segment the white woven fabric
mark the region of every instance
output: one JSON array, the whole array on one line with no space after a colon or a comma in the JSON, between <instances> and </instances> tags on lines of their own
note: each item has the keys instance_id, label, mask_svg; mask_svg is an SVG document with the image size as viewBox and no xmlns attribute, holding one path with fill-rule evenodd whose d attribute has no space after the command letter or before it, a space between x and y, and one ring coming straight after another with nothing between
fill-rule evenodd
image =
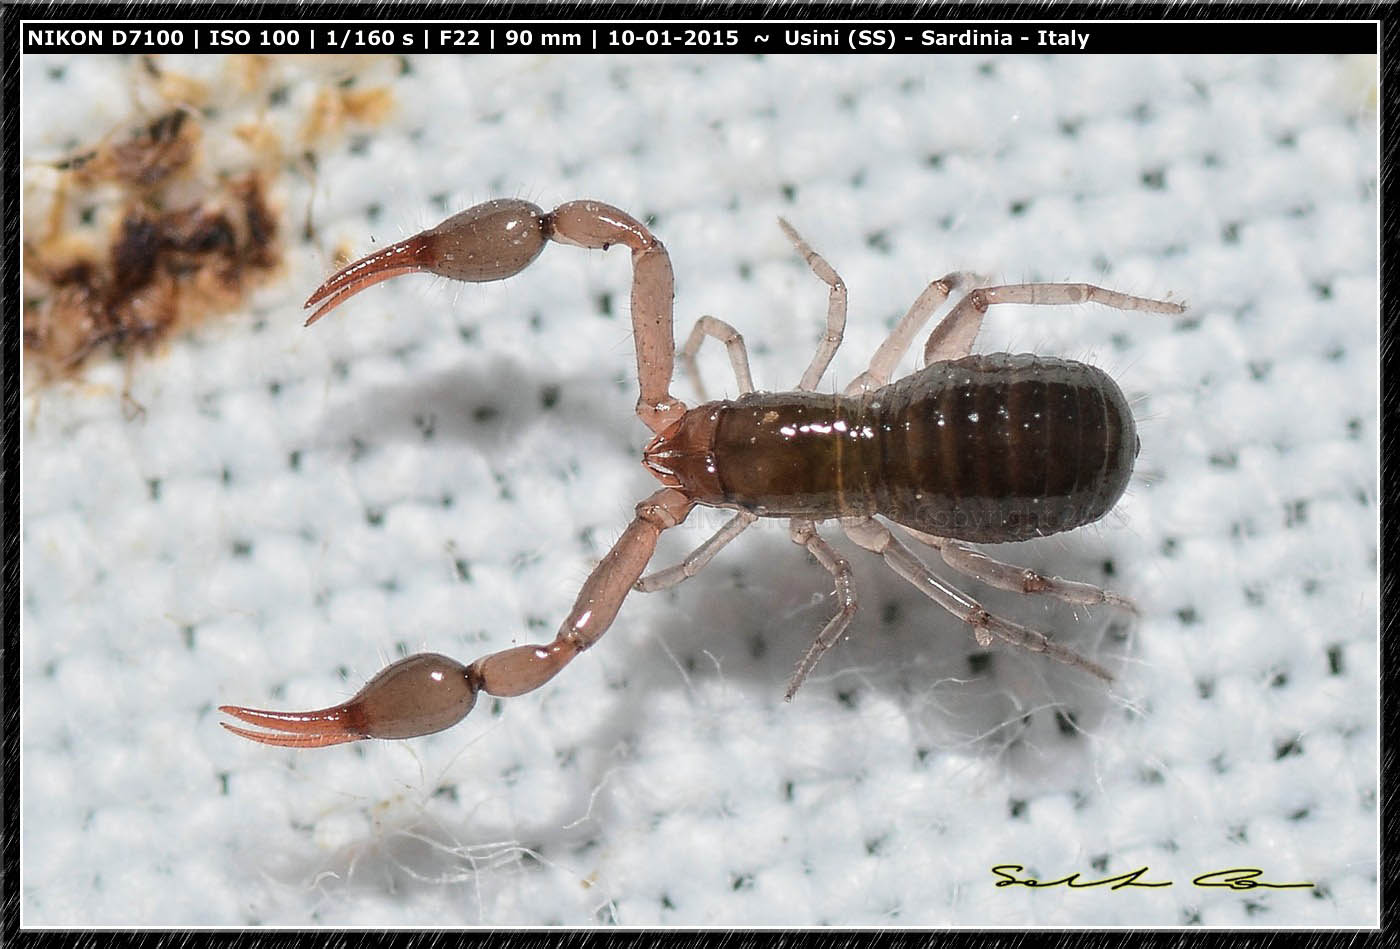
<instances>
[{"instance_id":1,"label":"white woven fabric","mask_svg":"<svg viewBox=\"0 0 1400 949\"><path fill-rule=\"evenodd\" d=\"M274 180L288 244L286 273L243 312L207 325L136 364L132 392L145 418L122 417L120 366L97 363L82 384L27 393L23 442L22 907L26 924L318 925L1373 925L1377 922L1377 298L1375 61L1323 57L501 57L368 62L278 60L243 94L223 59L165 60L162 67L228 86L205 134L254 117L289 143ZM1123 641L1103 610L1085 614L988 592L986 602L1117 668L1113 687L1040 657L996 647L983 665L970 633L829 526L825 533L852 561L863 603L848 640L830 653L790 706L781 697L790 669L832 610L830 578L787 540L786 524L762 522L673 593L631 596L607 637L537 693L481 703L463 725L426 739L294 752L245 743L218 728L218 703L297 709L336 703L397 656L430 649L466 661L514 643L549 640L584 577L655 484L639 463L627 257L553 245L520 277L483 287L413 276L378 286L306 330L299 304L331 270L337 247L361 254L492 196L605 200L653 222L676 265L677 333L710 312L744 332L760 388L794 386L821 333L826 293L775 226L787 217L850 285L850 327L823 389L849 381L928 280L958 268L1009 280L1081 280L1192 304L1187 322L1088 307L994 309L977 348L1058 354L1103 365L1134 399L1143 447L1131 492L1102 524L997 555L1134 595L1144 614ZM23 61L27 167L132 121L133 65L118 59ZM320 145L313 177L290 143L314 96L344 74L393 94L393 115ZM996 888L999 863L1043 879L1110 876L1145 866L1155 889ZM1199 889L1195 875L1235 866L1314 889ZM664 539L658 564L672 563L723 521L704 510ZM718 346L701 360L713 391L735 393Z\"/></svg>"}]
</instances>

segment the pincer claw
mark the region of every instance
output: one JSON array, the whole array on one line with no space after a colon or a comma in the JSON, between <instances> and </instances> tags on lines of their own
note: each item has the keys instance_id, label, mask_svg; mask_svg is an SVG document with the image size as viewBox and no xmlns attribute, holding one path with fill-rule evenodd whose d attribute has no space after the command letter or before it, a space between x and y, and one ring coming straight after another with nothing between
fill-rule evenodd
<instances>
[{"instance_id":1,"label":"pincer claw","mask_svg":"<svg viewBox=\"0 0 1400 949\"><path fill-rule=\"evenodd\" d=\"M220 711L243 722L269 730L257 731L221 722L223 727L236 735L268 745L299 748L322 747L363 739L372 736L357 731L349 724L352 710L348 704L307 712L281 712L232 706L219 706Z\"/></svg>"},{"instance_id":2,"label":"pincer claw","mask_svg":"<svg viewBox=\"0 0 1400 949\"><path fill-rule=\"evenodd\" d=\"M397 739L424 736L453 726L470 712L481 684L478 671L440 654L424 653L403 658L380 671L350 700L340 705L304 712L282 712L220 705L220 712L266 731L256 731L221 722L222 727L237 735L263 744L300 748L324 747L368 738Z\"/></svg>"},{"instance_id":3,"label":"pincer claw","mask_svg":"<svg viewBox=\"0 0 1400 949\"><path fill-rule=\"evenodd\" d=\"M327 279L304 304L304 308L318 307L306 321L308 326L350 297L371 286L404 274L424 272L465 282L488 282L507 278L522 270L539 255L552 233L552 218L535 205L522 200L500 199L474 206L427 230L352 262Z\"/></svg>"},{"instance_id":4,"label":"pincer claw","mask_svg":"<svg viewBox=\"0 0 1400 949\"><path fill-rule=\"evenodd\" d=\"M327 279L306 301L304 308L318 307L303 325L309 326L349 297L371 286L400 275L428 270L432 267L431 249L423 234L399 242L351 263Z\"/></svg>"}]
</instances>

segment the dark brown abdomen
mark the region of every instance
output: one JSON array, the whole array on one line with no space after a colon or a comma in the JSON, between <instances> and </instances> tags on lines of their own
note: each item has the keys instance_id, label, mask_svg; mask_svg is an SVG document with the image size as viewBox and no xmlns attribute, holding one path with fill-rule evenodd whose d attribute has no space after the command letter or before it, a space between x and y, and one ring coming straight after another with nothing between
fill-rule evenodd
<instances>
[{"instance_id":1,"label":"dark brown abdomen","mask_svg":"<svg viewBox=\"0 0 1400 949\"><path fill-rule=\"evenodd\" d=\"M677 484L699 503L747 510L763 516L796 516L817 519L878 514L931 535L987 543L1016 541L1067 530L1098 520L1114 506L1128 484L1137 450L1136 426L1120 389L1106 373L1080 362L1024 355L988 354L939 363L858 399L810 392L752 393L731 402L710 403L690 411L676 434L660 439L662 453L684 445L685 451L652 458L678 474Z\"/></svg>"},{"instance_id":2,"label":"dark brown abdomen","mask_svg":"<svg viewBox=\"0 0 1400 949\"><path fill-rule=\"evenodd\" d=\"M875 506L882 515L923 532L968 541L994 543L1021 540L1067 530L1098 520L1112 508L1128 485L1138 447L1134 421L1121 390L1105 372L1079 362L1026 355L988 354L933 365L870 395L868 409L882 433Z\"/></svg>"}]
</instances>

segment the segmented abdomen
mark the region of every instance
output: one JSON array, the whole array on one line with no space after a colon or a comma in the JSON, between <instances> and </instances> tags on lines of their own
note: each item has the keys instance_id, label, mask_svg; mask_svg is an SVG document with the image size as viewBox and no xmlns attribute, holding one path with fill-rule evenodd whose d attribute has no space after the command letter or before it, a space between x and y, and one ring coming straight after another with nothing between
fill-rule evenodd
<instances>
[{"instance_id":1,"label":"segmented abdomen","mask_svg":"<svg viewBox=\"0 0 1400 949\"><path fill-rule=\"evenodd\" d=\"M1105 372L1079 362L1027 355L987 354L934 365L869 395L868 408L879 432L880 456L870 483L877 511L895 521L934 535L987 543L1014 541L1063 531L1098 520L1112 508L1127 486L1138 447L1134 421L1121 390Z\"/></svg>"}]
</instances>

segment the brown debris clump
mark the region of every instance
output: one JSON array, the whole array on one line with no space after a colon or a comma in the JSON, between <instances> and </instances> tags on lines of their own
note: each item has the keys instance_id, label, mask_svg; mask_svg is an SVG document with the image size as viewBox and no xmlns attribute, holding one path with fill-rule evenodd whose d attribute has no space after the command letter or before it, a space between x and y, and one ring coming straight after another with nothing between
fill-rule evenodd
<instances>
[{"instance_id":1,"label":"brown debris clump","mask_svg":"<svg viewBox=\"0 0 1400 949\"><path fill-rule=\"evenodd\" d=\"M203 201L161 212L153 202L136 200L126 207L105 255L84 253L58 262L32 250L26 255L27 295L34 305L26 305L24 328L25 351L38 362L42 378L53 378L73 372L93 353L106 345L125 355L131 343L150 348L182 325L206 314L233 308L251 288L276 269L281 259L276 243L278 222L269 208L259 175L250 173L229 180ZM144 175L156 167L147 163L140 171Z\"/></svg>"},{"instance_id":2,"label":"brown debris clump","mask_svg":"<svg viewBox=\"0 0 1400 949\"><path fill-rule=\"evenodd\" d=\"M162 103L135 122L117 128L55 160L27 162L23 248L24 294L23 329L27 383L38 384L73 378L101 352L125 359L130 384L131 358L211 316L236 310L280 269L285 229L276 200L290 178L315 179L315 149L353 129L377 126L393 112L390 85L356 86L365 70L389 71L392 61L341 57L316 70L279 57L233 56L224 60L215 80L164 69L157 57L142 57L132 88Z\"/></svg>"},{"instance_id":3,"label":"brown debris clump","mask_svg":"<svg viewBox=\"0 0 1400 949\"><path fill-rule=\"evenodd\" d=\"M195 113L179 107L138 128L119 141L101 144L53 164L61 176L43 234L25 233L25 354L41 382L73 375L92 354L105 347L126 356L132 343L151 349L172 332L212 312L230 309L279 266L278 224L257 171L224 177L209 187L189 179L200 156L201 130ZM72 204L92 202L77 218L97 216L95 208L115 193L119 210L97 247L73 225Z\"/></svg>"}]
</instances>

